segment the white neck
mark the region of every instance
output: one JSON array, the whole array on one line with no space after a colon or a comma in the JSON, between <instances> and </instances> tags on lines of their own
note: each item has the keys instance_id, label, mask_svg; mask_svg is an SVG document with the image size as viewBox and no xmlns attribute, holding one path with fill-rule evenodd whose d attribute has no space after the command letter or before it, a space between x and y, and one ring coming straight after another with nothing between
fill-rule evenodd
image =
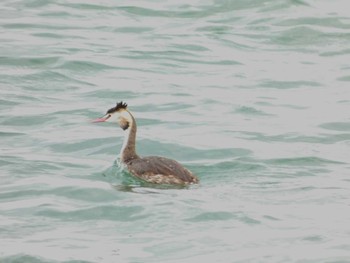
<instances>
[{"instance_id":1,"label":"white neck","mask_svg":"<svg viewBox=\"0 0 350 263\"><path fill-rule=\"evenodd\" d=\"M124 131L124 137L123 144L120 151L120 157L122 157L123 152L127 146L128 142L131 129L131 125L130 124L129 128Z\"/></svg>"},{"instance_id":2,"label":"white neck","mask_svg":"<svg viewBox=\"0 0 350 263\"><path fill-rule=\"evenodd\" d=\"M137 130L135 121L133 117L129 112L125 110L122 114L125 115L119 120L119 124L121 128L127 128L124 132L124 139L120 154L120 157L123 162L127 162L133 159L138 158L139 158L136 152L135 146L136 142L136 130Z\"/></svg>"}]
</instances>

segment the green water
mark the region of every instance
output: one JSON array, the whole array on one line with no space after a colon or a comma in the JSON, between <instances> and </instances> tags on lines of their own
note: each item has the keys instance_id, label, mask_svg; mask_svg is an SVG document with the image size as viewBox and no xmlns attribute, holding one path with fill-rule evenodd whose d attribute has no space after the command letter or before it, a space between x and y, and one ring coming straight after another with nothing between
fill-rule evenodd
<instances>
[{"instance_id":1,"label":"green water","mask_svg":"<svg viewBox=\"0 0 350 263\"><path fill-rule=\"evenodd\" d=\"M0 234L0 262L223 262L350 262L350 47L350 11L348 1L304 0L161 1L3 0L0 4ZM170 189L139 185L125 175L115 163L123 140L123 132L115 125L90 123L121 99L127 102L138 123L137 148L140 155L158 155L176 159L197 174L201 181L200 185L184 189Z\"/></svg>"}]
</instances>

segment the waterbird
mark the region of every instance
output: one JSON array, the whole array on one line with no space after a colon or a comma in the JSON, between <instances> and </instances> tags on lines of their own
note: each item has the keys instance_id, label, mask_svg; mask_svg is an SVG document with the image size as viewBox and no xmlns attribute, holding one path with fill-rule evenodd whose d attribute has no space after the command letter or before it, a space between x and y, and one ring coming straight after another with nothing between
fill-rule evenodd
<instances>
[{"instance_id":1,"label":"waterbird","mask_svg":"<svg viewBox=\"0 0 350 263\"><path fill-rule=\"evenodd\" d=\"M168 158L155 156L140 157L136 152L136 137L137 127L135 119L128 109L126 102L120 101L122 102L117 102L116 106L109 109L103 117L93 120L94 123L105 122L114 122L119 124L125 134L123 144L120 153L120 158L121 162L130 174L140 179L149 183L157 184L186 185L198 183L199 181L196 175L176 161Z\"/></svg>"}]
</instances>

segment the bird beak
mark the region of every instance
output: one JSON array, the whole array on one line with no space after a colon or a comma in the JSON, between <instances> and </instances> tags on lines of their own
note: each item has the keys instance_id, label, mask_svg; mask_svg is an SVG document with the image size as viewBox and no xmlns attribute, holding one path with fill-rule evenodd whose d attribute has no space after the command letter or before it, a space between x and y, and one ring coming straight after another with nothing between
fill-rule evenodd
<instances>
[{"instance_id":1,"label":"bird beak","mask_svg":"<svg viewBox=\"0 0 350 263\"><path fill-rule=\"evenodd\" d=\"M107 115L101 118L98 118L94 120L90 121L93 123L105 122L110 116L111 115Z\"/></svg>"}]
</instances>

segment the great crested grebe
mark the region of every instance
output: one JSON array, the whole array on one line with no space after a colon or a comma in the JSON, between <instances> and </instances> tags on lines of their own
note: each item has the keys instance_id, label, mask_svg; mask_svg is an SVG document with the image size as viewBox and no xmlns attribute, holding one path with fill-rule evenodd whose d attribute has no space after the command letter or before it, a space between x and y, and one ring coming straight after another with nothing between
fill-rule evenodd
<instances>
[{"instance_id":1,"label":"great crested grebe","mask_svg":"<svg viewBox=\"0 0 350 263\"><path fill-rule=\"evenodd\" d=\"M196 183L198 183L198 178L190 171L177 162L177 161L162 157L155 156L141 157L137 155L135 148L137 127L136 126L136 122L132 114L128 111L126 103L120 102L114 107L109 109L104 116L93 121L94 122L116 122L124 131L125 135L123 145L121 149L120 156L121 161L132 175L145 181L150 183L161 184L167 184L186 185Z\"/></svg>"}]
</instances>

